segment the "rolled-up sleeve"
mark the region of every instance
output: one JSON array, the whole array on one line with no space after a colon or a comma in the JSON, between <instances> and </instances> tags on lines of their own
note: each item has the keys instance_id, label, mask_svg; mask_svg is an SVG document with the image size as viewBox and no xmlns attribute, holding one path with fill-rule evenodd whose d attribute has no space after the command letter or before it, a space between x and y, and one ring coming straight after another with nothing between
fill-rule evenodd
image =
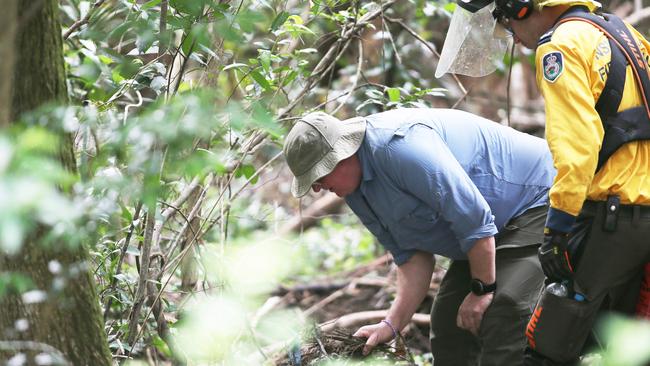
<instances>
[{"instance_id":1,"label":"rolled-up sleeve","mask_svg":"<svg viewBox=\"0 0 650 366\"><path fill-rule=\"evenodd\" d=\"M396 136L389 145L385 158L392 161L392 166L396 166L392 178L401 189L416 197L430 207L449 223L451 229L459 243L463 252L467 253L473 246L478 239L495 235L498 231L490 208L485 199L436 131L425 125L414 125L401 136Z\"/></svg>"}]
</instances>

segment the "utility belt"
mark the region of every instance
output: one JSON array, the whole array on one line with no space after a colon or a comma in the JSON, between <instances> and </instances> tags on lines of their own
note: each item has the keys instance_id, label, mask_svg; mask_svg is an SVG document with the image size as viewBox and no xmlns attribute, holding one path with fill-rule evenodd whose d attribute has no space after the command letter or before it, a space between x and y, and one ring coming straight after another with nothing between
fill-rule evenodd
<instances>
[{"instance_id":1,"label":"utility belt","mask_svg":"<svg viewBox=\"0 0 650 366\"><path fill-rule=\"evenodd\" d=\"M640 205L628 205L620 204L620 197L617 195L608 196L607 201L600 201L586 200L583 205L580 215L596 217L600 215L604 217L602 225L604 231L611 232L616 231L616 229L618 218L629 220L633 222L643 219L650 220L650 206Z\"/></svg>"}]
</instances>

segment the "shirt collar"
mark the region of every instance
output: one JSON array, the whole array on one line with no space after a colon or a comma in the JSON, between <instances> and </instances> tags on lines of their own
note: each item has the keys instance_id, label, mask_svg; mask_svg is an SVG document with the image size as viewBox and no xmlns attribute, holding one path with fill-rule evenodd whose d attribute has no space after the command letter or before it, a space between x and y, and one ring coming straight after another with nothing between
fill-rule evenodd
<instances>
[{"instance_id":1,"label":"shirt collar","mask_svg":"<svg viewBox=\"0 0 650 366\"><path fill-rule=\"evenodd\" d=\"M361 148L357 151L357 155L359 160L361 164L362 176L362 182L372 181L375 175L374 170L372 166L368 157L369 154L366 150L365 144L362 143Z\"/></svg>"}]
</instances>

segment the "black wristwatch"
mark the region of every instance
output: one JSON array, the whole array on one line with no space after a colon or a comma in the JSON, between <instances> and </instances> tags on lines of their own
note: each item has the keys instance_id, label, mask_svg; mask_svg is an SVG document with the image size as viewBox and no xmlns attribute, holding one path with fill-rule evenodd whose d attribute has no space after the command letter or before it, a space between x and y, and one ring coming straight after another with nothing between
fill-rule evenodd
<instances>
[{"instance_id":1,"label":"black wristwatch","mask_svg":"<svg viewBox=\"0 0 650 366\"><path fill-rule=\"evenodd\" d=\"M472 279L471 282L470 286L471 292L478 296L481 296L486 294L495 292L496 288L496 280L494 283L490 284L486 284L481 281L482 280L476 279Z\"/></svg>"}]
</instances>

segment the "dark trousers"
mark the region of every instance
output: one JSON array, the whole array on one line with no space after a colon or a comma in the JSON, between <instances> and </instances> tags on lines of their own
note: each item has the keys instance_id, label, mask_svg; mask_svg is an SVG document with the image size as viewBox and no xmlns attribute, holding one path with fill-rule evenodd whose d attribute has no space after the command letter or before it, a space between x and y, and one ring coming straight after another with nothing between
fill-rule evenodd
<instances>
[{"instance_id":1,"label":"dark trousers","mask_svg":"<svg viewBox=\"0 0 650 366\"><path fill-rule=\"evenodd\" d=\"M513 219L497 237L496 266L497 289L493 301L484 315L480 328L478 337L465 330L458 328L456 324L456 317L459 307L469 292L469 285L471 278L468 261L457 260L452 262L442 282L431 311L431 330L430 339L435 366L461 365L502 366L523 365L523 356L526 343L524 334L525 328L544 280L543 272L537 258L537 249L541 242L547 207L537 207L529 210L517 218Z\"/></svg>"},{"instance_id":2,"label":"dark trousers","mask_svg":"<svg viewBox=\"0 0 650 366\"><path fill-rule=\"evenodd\" d=\"M603 227L606 212L604 203L587 202L572 230L569 243L570 255L574 268L574 289L586 297L586 301L578 302L571 299L561 298L541 299L538 308L542 308L534 318L535 324L529 327L532 341L526 357L526 365L574 365L583 351L593 327L599 315L609 312L633 314L638 297L643 267L650 259L650 207L638 208L626 207L620 210L618 215L616 229L612 231Z\"/></svg>"}]
</instances>

